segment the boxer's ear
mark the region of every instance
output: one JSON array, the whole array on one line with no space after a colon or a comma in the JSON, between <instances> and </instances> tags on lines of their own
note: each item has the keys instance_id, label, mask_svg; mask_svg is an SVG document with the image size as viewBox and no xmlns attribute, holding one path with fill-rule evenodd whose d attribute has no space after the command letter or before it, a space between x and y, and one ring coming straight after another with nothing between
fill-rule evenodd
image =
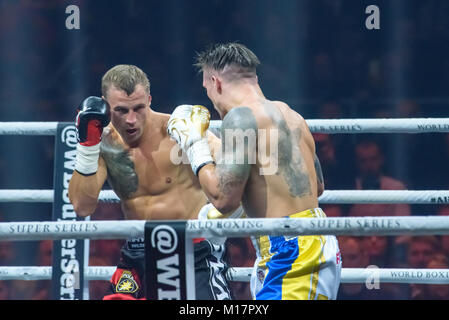
<instances>
[{"instance_id":1,"label":"boxer's ear","mask_svg":"<svg viewBox=\"0 0 449 320\"><path fill-rule=\"evenodd\" d=\"M219 94L221 94L222 90L222 84L221 80L217 77L216 76L212 76L211 78L215 89L216 89Z\"/></svg>"}]
</instances>

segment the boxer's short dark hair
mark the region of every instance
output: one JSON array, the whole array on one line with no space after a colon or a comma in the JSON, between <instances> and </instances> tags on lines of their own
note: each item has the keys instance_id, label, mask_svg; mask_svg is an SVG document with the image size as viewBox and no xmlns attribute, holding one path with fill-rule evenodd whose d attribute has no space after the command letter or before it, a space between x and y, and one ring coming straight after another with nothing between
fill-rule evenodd
<instances>
[{"instance_id":1,"label":"boxer's short dark hair","mask_svg":"<svg viewBox=\"0 0 449 320\"><path fill-rule=\"evenodd\" d=\"M126 92L128 96L134 92L136 85L140 84L144 87L148 94L150 93L150 83L148 78L146 74L139 68L133 65L117 65L107 71L102 78L101 90L104 97L107 97L107 93L112 84L116 89L122 90Z\"/></svg>"},{"instance_id":2,"label":"boxer's short dark hair","mask_svg":"<svg viewBox=\"0 0 449 320\"><path fill-rule=\"evenodd\" d=\"M243 44L232 42L234 43L220 44L216 44L209 47L204 51L197 54L194 66L198 68L200 72L205 68L211 68L217 71L222 71L227 65L234 65L243 69L247 72L255 73L260 62L257 56Z\"/></svg>"}]
</instances>

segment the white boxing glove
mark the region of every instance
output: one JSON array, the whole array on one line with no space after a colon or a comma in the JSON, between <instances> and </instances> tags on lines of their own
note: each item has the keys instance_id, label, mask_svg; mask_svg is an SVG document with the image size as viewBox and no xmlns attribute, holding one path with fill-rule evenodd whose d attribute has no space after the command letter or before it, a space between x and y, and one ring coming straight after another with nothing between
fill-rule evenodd
<instances>
[{"instance_id":1,"label":"white boxing glove","mask_svg":"<svg viewBox=\"0 0 449 320\"><path fill-rule=\"evenodd\" d=\"M219 219L236 219L240 218L244 215L244 211L242 205L234 211L226 214L223 214L214 207L212 203L207 203L209 204L204 205L200 211L198 215L198 220ZM213 237L208 239L211 243L219 245L223 245L226 241L226 237Z\"/></svg>"},{"instance_id":2,"label":"white boxing glove","mask_svg":"<svg viewBox=\"0 0 449 320\"><path fill-rule=\"evenodd\" d=\"M212 203L210 203L206 205L200 210L198 217L198 219L202 220L211 219L237 219L241 217L244 213L243 207L241 205L234 211L224 214L219 211L214 207Z\"/></svg>"},{"instance_id":3,"label":"white boxing glove","mask_svg":"<svg viewBox=\"0 0 449 320\"><path fill-rule=\"evenodd\" d=\"M186 154L191 164L192 169L196 176L200 170L205 165L209 163L214 163L206 135L206 132L209 126L210 120L210 114L207 108L199 105L181 105L176 107L168 122L167 131L171 138L175 140Z\"/></svg>"}]
</instances>

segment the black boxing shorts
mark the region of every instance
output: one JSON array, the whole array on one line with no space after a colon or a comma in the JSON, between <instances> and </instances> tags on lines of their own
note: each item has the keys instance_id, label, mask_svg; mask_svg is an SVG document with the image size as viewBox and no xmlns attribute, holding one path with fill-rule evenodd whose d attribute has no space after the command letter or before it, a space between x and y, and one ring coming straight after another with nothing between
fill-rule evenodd
<instances>
[{"instance_id":1,"label":"black boxing shorts","mask_svg":"<svg viewBox=\"0 0 449 320\"><path fill-rule=\"evenodd\" d=\"M231 300L232 296L226 276L228 265L223 261L224 251L224 245L216 245L204 239L194 239L195 282L196 290L196 300ZM144 276L145 274L145 261L144 238L140 238L127 241L121 250L121 259L110 281L111 294L105 296L102 300L145 300Z\"/></svg>"}]
</instances>

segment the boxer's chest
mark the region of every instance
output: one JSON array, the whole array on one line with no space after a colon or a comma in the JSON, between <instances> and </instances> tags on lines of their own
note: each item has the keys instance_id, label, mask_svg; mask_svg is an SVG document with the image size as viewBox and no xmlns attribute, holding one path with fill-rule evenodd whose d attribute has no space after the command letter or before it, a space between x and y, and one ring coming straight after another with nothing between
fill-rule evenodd
<instances>
[{"instance_id":1,"label":"boxer's chest","mask_svg":"<svg viewBox=\"0 0 449 320\"><path fill-rule=\"evenodd\" d=\"M168 139L164 139L157 143L149 144L143 148L126 149L121 145L117 143L110 143L102 147L102 155L106 163L108 172L108 182L120 198L127 199L143 196L157 196L169 191L176 182L178 176L179 166L175 165L171 160L170 155L173 142Z\"/></svg>"}]
</instances>

